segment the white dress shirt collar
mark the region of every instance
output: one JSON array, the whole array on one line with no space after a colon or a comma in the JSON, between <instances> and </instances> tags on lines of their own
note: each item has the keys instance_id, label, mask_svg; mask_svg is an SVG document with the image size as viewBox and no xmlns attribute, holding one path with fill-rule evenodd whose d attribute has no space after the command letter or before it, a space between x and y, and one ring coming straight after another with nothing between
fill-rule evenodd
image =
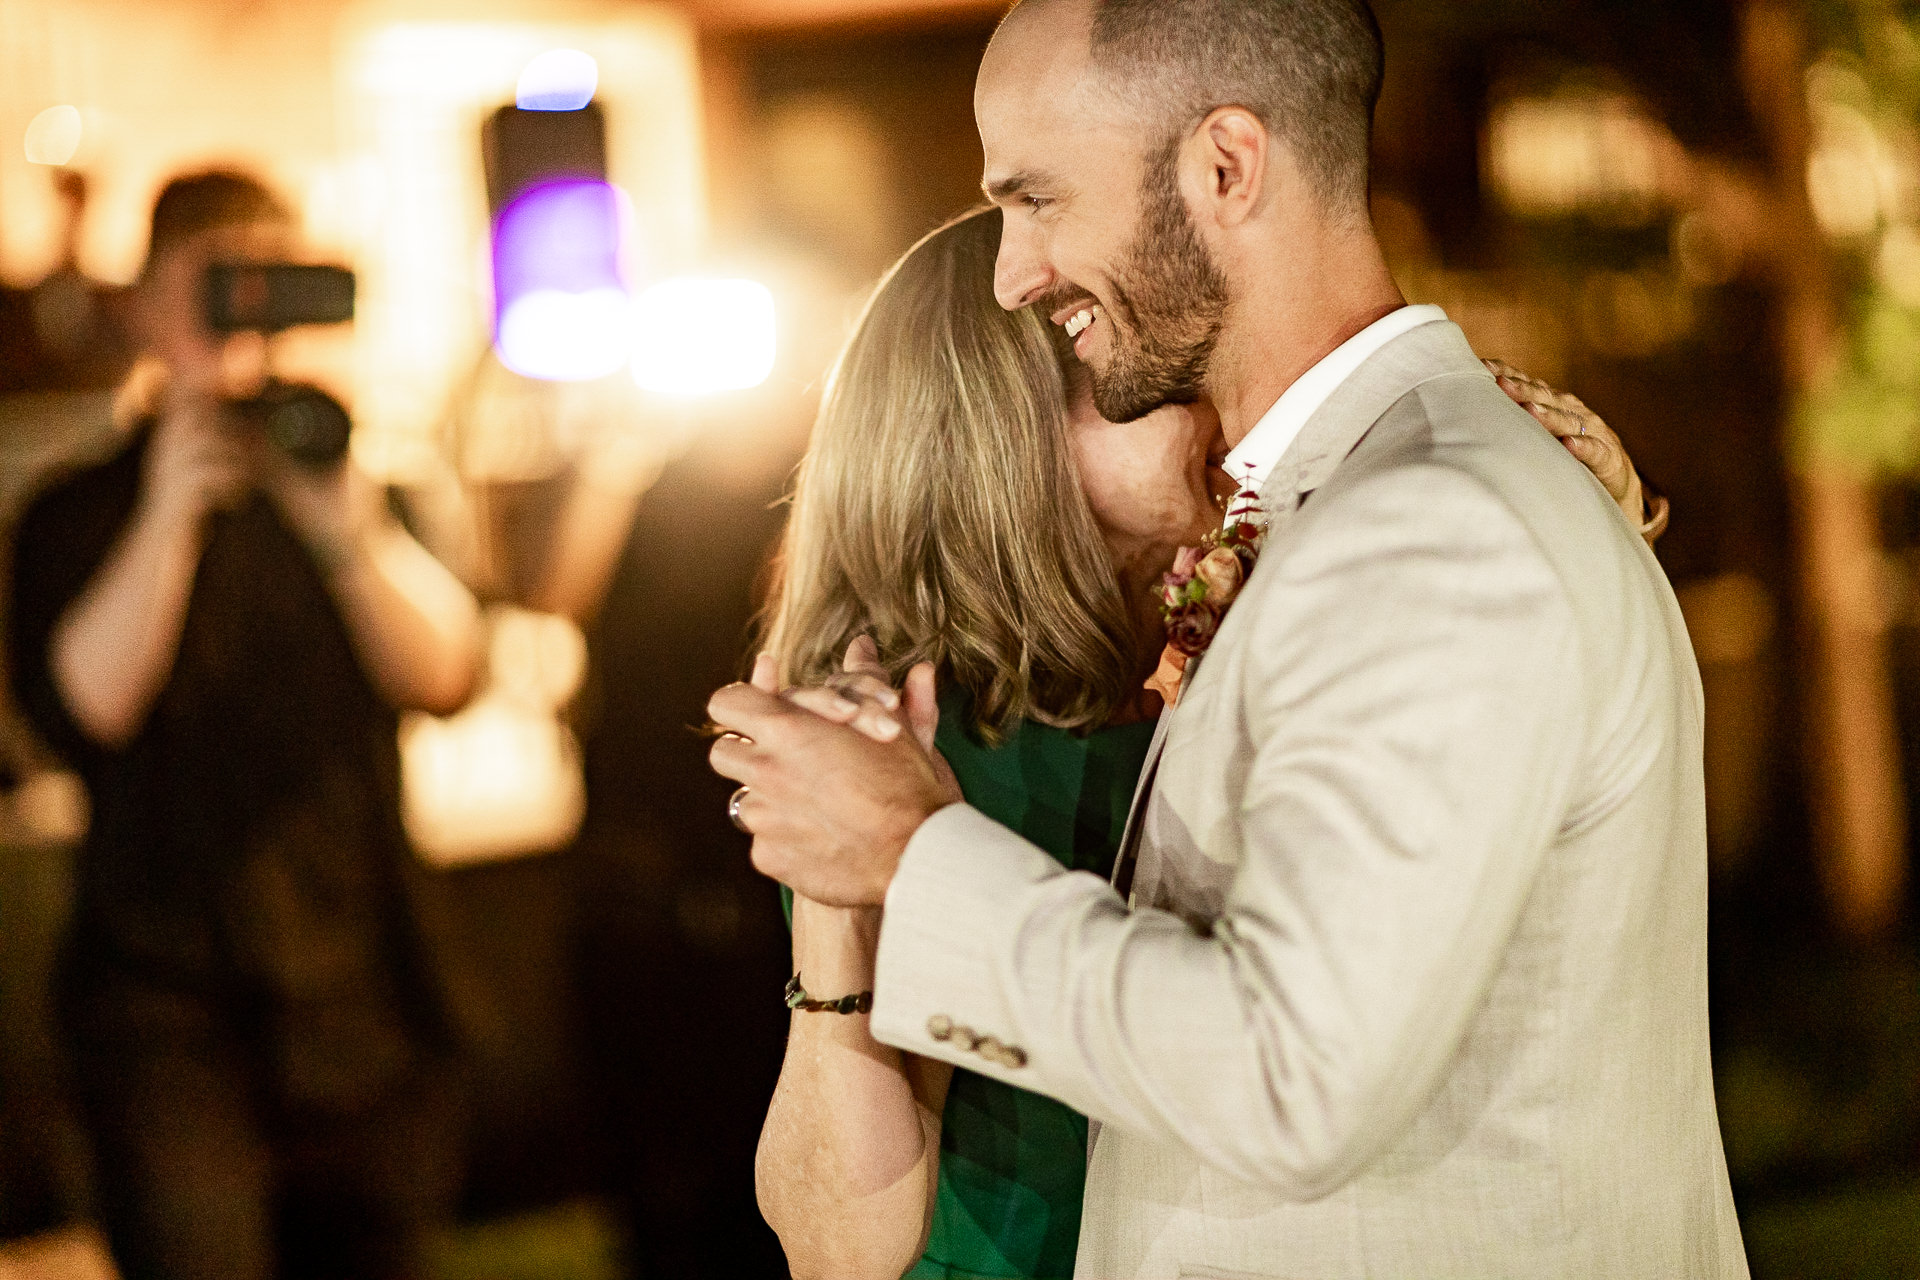
<instances>
[{"instance_id":1,"label":"white dress shirt collar","mask_svg":"<svg viewBox=\"0 0 1920 1280\"><path fill-rule=\"evenodd\" d=\"M1395 310L1356 334L1301 375L1283 394L1225 459L1224 468L1246 490L1258 491L1317 410L1367 359L1394 339L1419 326L1447 319L1441 308L1431 305L1411 305ZM1234 503L1228 517L1239 514L1243 504Z\"/></svg>"}]
</instances>

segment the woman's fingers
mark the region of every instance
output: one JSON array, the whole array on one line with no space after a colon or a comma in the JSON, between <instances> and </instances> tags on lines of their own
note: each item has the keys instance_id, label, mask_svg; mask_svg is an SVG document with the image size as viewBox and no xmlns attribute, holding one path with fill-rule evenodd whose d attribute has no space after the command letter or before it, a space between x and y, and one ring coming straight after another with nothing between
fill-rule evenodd
<instances>
[{"instance_id":1,"label":"woman's fingers","mask_svg":"<svg viewBox=\"0 0 1920 1280\"><path fill-rule=\"evenodd\" d=\"M899 736L902 726L894 711L873 701L850 699L835 689L816 687L791 690L784 697L793 704L835 723L849 725L879 742L888 742Z\"/></svg>"},{"instance_id":2,"label":"woman's fingers","mask_svg":"<svg viewBox=\"0 0 1920 1280\"><path fill-rule=\"evenodd\" d=\"M851 723L861 707L858 702L843 696L833 689L822 687L801 687L785 691L782 695L788 702L832 722L842 724Z\"/></svg>"},{"instance_id":3,"label":"woman's fingers","mask_svg":"<svg viewBox=\"0 0 1920 1280\"><path fill-rule=\"evenodd\" d=\"M837 724L850 726L879 742L893 741L907 726L901 712L902 696L888 681L875 644L868 636L857 637L844 653L844 670L819 686L779 690L778 664L771 654L758 654L749 684L759 691L778 694L786 703Z\"/></svg>"},{"instance_id":4,"label":"woman's fingers","mask_svg":"<svg viewBox=\"0 0 1920 1280\"><path fill-rule=\"evenodd\" d=\"M1593 473L1636 527L1644 527L1648 515L1643 487L1631 459L1617 434L1576 395L1560 392L1500 359L1482 361L1504 393L1524 408L1566 447L1570 453Z\"/></svg>"},{"instance_id":5,"label":"woman's fingers","mask_svg":"<svg viewBox=\"0 0 1920 1280\"><path fill-rule=\"evenodd\" d=\"M1543 383L1503 360L1495 358L1483 360L1483 364L1496 379L1513 382L1520 385L1538 388L1543 391L1551 389Z\"/></svg>"},{"instance_id":6,"label":"woman's fingers","mask_svg":"<svg viewBox=\"0 0 1920 1280\"><path fill-rule=\"evenodd\" d=\"M827 680L829 686L854 701L874 701L891 710L899 707L900 699L880 658L876 644L870 636L860 635L850 643L843 658L843 673Z\"/></svg>"},{"instance_id":7,"label":"woman's fingers","mask_svg":"<svg viewBox=\"0 0 1920 1280\"><path fill-rule=\"evenodd\" d=\"M850 674L862 674L876 676L884 681L886 674L876 643L870 635L860 635L850 642L843 659L843 671Z\"/></svg>"},{"instance_id":8,"label":"woman's fingers","mask_svg":"<svg viewBox=\"0 0 1920 1280\"><path fill-rule=\"evenodd\" d=\"M834 723L850 726L879 742L891 742L908 726L901 712L902 693L891 685L880 662L877 647L869 637L856 637L844 653L844 671L831 677L822 685L779 691L777 663L769 653L757 656L750 684L762 692L777 693L785 702ZM931 727L923 745L931 746ZM932 722L937 725L937 707L932 710Z\"/></svg>"},{"instance_id":9,"label":"woman's fingers","mask_svg":"<svg viewBox=\"0 0 1920 1280\"><path fill-rule=\"evenodd\" d=\"M855 702L874 702L891 710L899 707L900 694L883 675L847 672L829 678L826 682L827 687Z\"/></svg>"},{"instance_id":10,"label":"woman's fingers","mask_svg":"<svg viewBox=\"0 0 1920 1280\"><path fill-rule=\"evenodd\" d=\"M1637 475L1618 435L1577 396L1558 391L1499 359L1483 361L1502 389L1566 446L1571 454L1594 474L1636 525L1645 517L1635 513L1643 505Z\"/></svg>"},{"instance_id":11,"label":"woman's fingers","mask_svg":"<svg viewBox=\"0 0 1920 1280\"><path fill-rule=\"evenodd\" d=\"M923 750L932 752L939 722L939 711L934 666L930 663L920 663L909 671L905 684L905 707L909 725Z\"/></svg>"}]
</instances>

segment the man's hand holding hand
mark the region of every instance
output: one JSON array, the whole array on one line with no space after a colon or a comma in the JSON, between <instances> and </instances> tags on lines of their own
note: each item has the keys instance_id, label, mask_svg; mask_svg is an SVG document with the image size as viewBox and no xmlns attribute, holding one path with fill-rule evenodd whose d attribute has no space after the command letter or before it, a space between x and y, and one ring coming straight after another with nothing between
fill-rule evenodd
<instances>
[{"instance_id":1,"label":"man's hand holding hand","mask_svg":"<svg viewBox=\"0 0 1920 1280\"><path fill-rule=\"evenodd\" d=\"M908 840L929 815L962 799L950 769L931 747L938 716L930 666L910 673L904 699L887 685L869 642L856 642L848 653L848 675L831 688L776 693L770 661L761 659L752 684L735 684L718 691L708 705L710 718L726 733L711 748L712 767L749 788L739 805L740 822L755 836L752 858L757 869L816 902L845 907L881 905Z\"/></svg>"}]
</instances>

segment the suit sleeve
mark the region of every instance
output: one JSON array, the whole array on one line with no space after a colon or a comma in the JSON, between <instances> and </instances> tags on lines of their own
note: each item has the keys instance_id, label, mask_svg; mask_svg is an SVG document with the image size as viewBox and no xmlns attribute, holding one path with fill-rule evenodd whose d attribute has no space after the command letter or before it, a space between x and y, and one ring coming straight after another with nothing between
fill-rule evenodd
<instances>
[{"instance_id":1,"label":"suit sleeve","mask_svg":"<svg viewBox=\"0 0 1920 1280\"><path fill-rule=\"evenodd\" d=\"M1395 1142L1433 1094L1487 993L1572 790L1584 738L1578 641L1570 607L1552 569L1516 516L1478 482L1445 468L1410 466L1325 497L1310 530L1260 568L1239 605L1256 628L1228 695L1243 700L1249 739L1236 825L1244 851L1220 918L1204 933L1159 910L1130 910L1100 879L1063 871L1042 852L963 805L936 814L913 838L887 900L873 1018L876 1037L1055 1097L1104 1122L1184 1147L1229 1174L1301 1200L1337 1190ZM1023 1065L987 1060L967 1042L984 1035L1022 1050Z\"/></svg>"}]
</instances>

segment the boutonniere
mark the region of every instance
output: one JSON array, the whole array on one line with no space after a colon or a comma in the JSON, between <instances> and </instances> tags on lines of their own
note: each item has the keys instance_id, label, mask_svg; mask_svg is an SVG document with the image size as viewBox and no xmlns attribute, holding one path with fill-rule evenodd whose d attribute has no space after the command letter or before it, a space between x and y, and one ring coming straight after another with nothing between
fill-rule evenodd
<instances>
[{"instance_id":1,"label":"boutonniere","mask_svg":"<svg viewBox=\"0 0 1920 1280\"><path fill-rule=\"evenodd\" d=\"M1168 638L1158 667L1144 687L1158 692L1169 707L1177 705L1186 668L1191 661L1206 651L1255 564L1266 535L1266 523L1254 492L1246 489L1236 496L1233 513L1220 530L1208 536L1200 547L1181 547L1171 571L1164 575L1157 595Z\"/></svg>"}]
</instances>

